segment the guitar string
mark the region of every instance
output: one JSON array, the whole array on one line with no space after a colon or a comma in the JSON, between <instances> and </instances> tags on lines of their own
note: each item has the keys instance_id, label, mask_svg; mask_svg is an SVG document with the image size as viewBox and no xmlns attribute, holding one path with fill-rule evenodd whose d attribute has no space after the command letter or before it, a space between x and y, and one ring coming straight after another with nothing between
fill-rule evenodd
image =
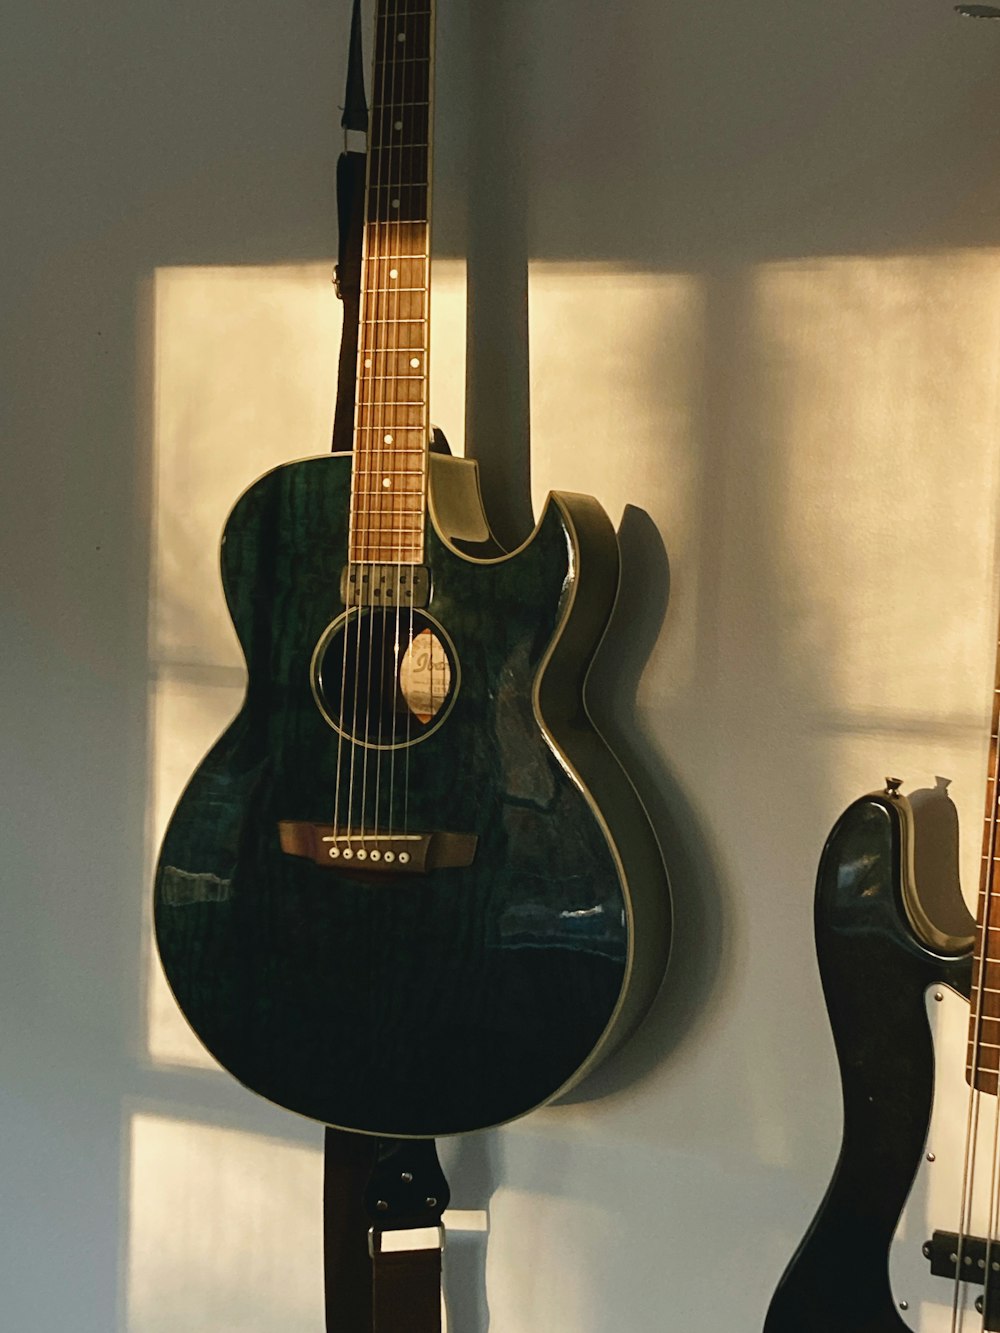
<instances>
[{"instance_id":1,"label":"guitar string","mask_svg":"<svg viewBox=\"0 0 1000 1333\"><path fill-rule=\"evenodd\" d=\"M390 405L396 401L396 374L394 365L391 374L384 374L376 381L379 400L377 429L369 430L370 466L369 482L366 490L369 508L369 540L371 544L370 594L372 599L368 611L368 643L362 793L362 835L367 827L369 762L379 773L381 753L378 748L372 761L371 744L373 731L381 732L380 716L376 728L372 724L372 696L374 671L375 625L380 611L384 620L384 589L379 589L381 608L375 605L379 567L384 564L385 512L382 498L376 491L386 473L385 456L395 449L395 430ZM387 263L391 263L391 219L383 214L391 192L382 186L386 116L395 117L395 42L390 40L393 21L391 0L384 0L379 41L381 56L381 105L382 125L379 137L379 161L375 184L375 209L382 243L376 281L378 308L378 328L382 331L384 348L392 357L398 322L394 299L384 284ZM391 178L392 156L390 147L388 174ZM378 710L382 706L380 693L377 700ZM381 676L384 682L384 660L383 656ZM378 780L376 776L375 789L376 807ZM377 811L373 816L373 827L377 822Z\"/></svg>"},{"instance_id":2,"label":"guitar string","mask_svg":"<svg viewBox=\"0 0 1000 1333\"><path fill-rule=\"evenodd\" d=\"M390 344L391 378L387 374L383 380L391 402L395 405L390 417L400 412L398 404L402 401L399 368L399 338L403 282L400 278L403 248L399 241L399 225L397 221L397 243L390 246L393 257L386 259L386 281L395 283L395 288L389 287L390 299L387 303L392 305ZM396 39L389 43L392 51L392 61L387 63L392 91L392 109L388 133L389 148L384 191L382 169L379 174L380 195L388 199L391 207L393 178L398 168L399 178L399 197L402 205L402 183L404 176L402 164L402 131L399 143L395 142L397 118L397 75L400 43L398 39L402 20L397 4L391 27ZM402 583L402 534L397 527L397 501L392 484L383 488L379 498L381 519L388 513L390 550L395 543L394 618L397 622ZM389 614L383 599L381 647L381 677L376 762L374 833L378 836L383 756L383 719L387 701L385 682L386 648ZM395 467L399 449L398 428L391 422L389 428L393 438L388 454L392 470L383 474L390 479L399 475ZM399 679L398 654L394 646L394 671L391 689L391 721L395 713L396 691ZM400 102L406 102L400 88ZM390 276L393 271L397 274L395 280ZM387 23L387 41L390 34ZM405 42L402 55L405 59ZM383 526L380 522L380 539ZM405 124L405 118L398 123Z\"/></svg>"},{"instance_id":3,"label":"guitar string","mask_svg":"<svg viewBox=\"0 0 1000 1333\"><path fill-rule=\"evenodd\" d=\"M425 406L422 415L423 428L418 512L420 516L421 552L426 563L426 544L428 536L427 511L427 489L429 469L429 424L430 294L430 260L431 136L433 56L436 38L433 0L427 0L425 49L426 96L423 100L423 140L426 150L425 184L422 253L422 287L426 295L423 329L423 381L425 388ZM409 812L411 779L412 709L406 708L406 748L404 768L404 834L409 834ZM408 641L411 654L414 638L414 610L412 600L409 609ZM433 702L433 676L431 676L431 696Z\"/></svg>"},{"instance_id":4,"label":"guitar string","mask_svg":"<svg viewBox=\"0 0 1000 1333\"><path fill-rule=\"evenodd\" d=\"M395 778L397 719L403 657L400 651L400 635L401 613L399 590L401 589L403 564L402 542L397 543L395 569L397 594L393 611L393 676L391 689L390 714L389 789L387 824L391 832L395 819ZM395 520L406 516L407 493L405 475L401 469L396 469L392 475L397 479L388 490L400 497L391 501L390 510ZM404 110L401 106L398 123L394 115L391 133L399 135L398 143L394 143L394 152L398 153L400 178L404 178L403 157L407 135L407 118ZM409 264L403 244L396 246L399 275L397 279L398 288L409 287L408 268L402 267ZM397 338L397 347L393 357L394 374L399 375L400 363L400 351ZM403 22L403 14L397 14L397 26ZM412 605L413 587L411 574L410 595ZM405 104L405 97L401 96L401 102Z\"/></svg>"},{"instance_id":5,"label":"guitar string","mask_svg":"<svg viewBox=\"0 0 1000 1333\"><path fill-rule=\"evenodd\" d=\"M366 512L365 537L369 564L366 600L367 645L363 733L360 739L361 757L361 784L359 836L363 840L367 825L368 775L370 752L374 632L378 583L378 558L381 554L382 527L380 502L374 494L376 476L381 474L382 437L385 430L385 378L378 378L366 421L366 450L367 468L364 491ZM384 334L381 339L376 335L376 349L384 336L386 317L384 295L381 282L385 236L381 215L381 160L376 164L374 151L372 157L372 183L369 199L369 208L373 199L379 238L375 283L375 329ZM383 106L386 82L385 41L388 24L388 0L382 7L386 30L376 35L376 72L380 69ZM362 633L359 622L357 662L359 672L362 656ZM359 856L364 847L362 842L355 854ZM381 134L378 153L381 159Z\"/></svg>"},{"instance_id":6,"label":"guitar string","mask_svg":"<svg viewBox=\"0 0 1000 1333\"><path fill-rule=\"evenodd\" d=\"M978 1087L983 1009L989 933L988 928L993 902L993 868L997 842L997 807L1000 770L1000 744L991 741L996 728L994 723L990 728L991 746L994 750L991 772L988 764L988 800L990 805L987 859L983 862L980 890L982 899L981 926L976 926L979 937L979 970L972 1000L975 1019L968 1062L970 1089L967 1112L961 1200L952 1305L952 1333L961 1333L966 1309L962 1290L966 1240L971 1230L975 1193L975 1180L981 1106L981 1092ZM984 1282L983 1329L987 1318L986 1286ZM992 713L996 713L998 696L994 689Z\"/></svg>"},{"instance_id":7,"label":"guitar string","mask_svg":"<svg viewBox=\"0 0 1000 1333\"><path fill-rule=\"evenodd\" d=\"M991 845L990 860L983 864L984 889L989 885L989 892L983 892L984 909L979 982L978 987L980 998L976 1014L976 1041L980 1047L985 1044L982 1034L987 1016L983 1011L986 1001L986 970L989 948L994 874L993 869L997 826L998 794L998 778L1000 774L1000 740L994 741L993 737L1000 731L1000 697L995 679L991 713L990 746L998 751L994 761L994 774L991 797ZM1000 1193L998 1175L1000 1164L1000 1095L993 1094L994 1115L992 1165L990 1180L989 1222L983 1264L983 1296L982 1329L986 1330L989 1314L988 1305L989 1285L993 1262L994 1246L1000 1221ZM998 1093L1000 1093L1000 1069L994 1075L998 1081ZM977 1048L974 1062L978 1068L979 1057ZM1000 663L1000 642L998 642L998 663Z\"/></svg>"},{"instance_id":8,"label":"guitar string","mask_svg":"<svg viewBox=\"0 0 1000 1333\"><path fill-rule=\"evenodd\" d=\"M365 597L364 593L363 566L370 563L369 578L374 578L374 563L365 558L363 545L357 563L358 602L356 624L351 736L349 798L347 829L348 850L354 851L351 845L355 835L354 799L358 744L357 730L358 706L361 684L362 623ZM362 487L357 512L363 543L370 546L372 541L370 503L372 418L378 416L376 376L370 375L367 396L367 422L362 418L357 440ZM366 302L365 338L370 328L378 330L379 324L379 296L377 279L383 240L376 210L371 208L373 153L368 153L365 208L366 228L374 241L376 282L370 288L372 295L370 310ZM378 93L378 58L380 37L379 22L385 18L384 13L377 18L373 58L373 91ZM373 337L371 357L373 372L378 354L378 338ZM359 832L364 832L364 794L362 789L362 807ZM362 746L364 753L363 763L367 756L367 748ZM367 217L370 212L376 213L374 218ZM377 102L373 96L373 113Z\"/></svg>"},{"instance_id":9,"label":"guitar string","mask_svg":"<svg viewBox=\"0 0 1000 1333\"><path fill-rule=\"evenodd\" d=\"M372 355L368 346L368 334L371 293L370 269L372 235L368 215L372 155L369 150L366 154L364 210L362 233L361 283L359 305L360 324L356 365L348 533L346 604L344 616L340 698L338 713L338 736L333 821L334 849L339 836L344 762L344 743L347 730L346 707L346 692L348 676L348 651L351 629L352 587L357 597L356 616L361 614L361 566L354 559L363 495L363 405L369 399L366 386L368 363ZM349 785L346 827L349 847L352 815L355 739L352 731L348 739ZM375 53L373 48L372 57L373 82Z\"/></svg>"}]
</instances>

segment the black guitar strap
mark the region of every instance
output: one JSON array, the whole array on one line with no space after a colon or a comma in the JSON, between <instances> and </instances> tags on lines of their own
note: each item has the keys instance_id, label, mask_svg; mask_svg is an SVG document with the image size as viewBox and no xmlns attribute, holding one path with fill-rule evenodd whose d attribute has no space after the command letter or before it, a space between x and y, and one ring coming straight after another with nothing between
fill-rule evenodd
<instances>
[{"instance_id":1,"label":"black guitar strap","mask_svg":"<svg viewBox=\"0 0 1000 1333\"><path fill-rule=\"evenodd\" d=\"M444 1235L441 1218L448 1201L448 1186L438 1162L434 1141L377 1139L327 1127L324 1150L324 1272L327 1333L441 1333L441 1260ZM338 258L334 282L344 307L332 449L338 453L352 449L360 310L367 153L352 146L351 135L366 135L368 126L361 31L361 0L354 0L344 110L345 149L337 163Z\"/></svg>"},{"instance_id":2,"label":"black guitar strap","mask_svg":"<svg viewBox=\"0 0 1000 1333\"><path fill-rule=\"evenodd\" d=\"M360 304L366 164L364 141L368 127L368 111L365 97L360 0L354 0L351 25L345 99L341 123L345 133L345 147L338 160L336 172L338 227L338 259L334 272L336 290L344 305L342 338L339 361L338 382L332 446L335 452L349 452L352 444ZM360 147L353 147L352 137L360 140Z\"/></svg>"}]
</instances>

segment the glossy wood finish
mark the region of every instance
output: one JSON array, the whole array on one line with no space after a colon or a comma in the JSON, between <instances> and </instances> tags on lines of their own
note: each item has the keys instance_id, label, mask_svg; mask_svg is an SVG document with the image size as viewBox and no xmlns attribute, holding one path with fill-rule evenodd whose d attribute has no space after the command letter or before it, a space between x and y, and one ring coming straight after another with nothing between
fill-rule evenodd
<instances>
[{"instance_id":1,"label":"glossy wood finish","mask_svg":"<svg viewBox=\"0 0 1000 1333\"><path fill-rule=\"evenodd\" d=\"M361 882L280 850L279 820L332 821L339 746L312 695L309 664L317 641L341 610L338 584L346 560L350 459L336 456L294 463L267 474L241 498L228 522L223 547L223 583L250 671L245 705L191 780L170 822L157 873L154 922L163 966L182 1009L209 1051L243 1083L272 1100L332 1125L398 1137L453 1133L502 1122L549 1099L622 1038L648 1005L664 967L669 937L669 902L658 847L633 790L589 722L581 697L585 669L614 601L617 554L613 530L597 504L566 495L549 504L530 543L507 559L481 564L457 553L429 524L427 559L434 580L428 612L447 629L461 666L461 684L445 723L409 751L410 828L477 834L473 866Z\"/></svg>"},{"instance_id":2,"label":"glossy wood finish","mask_svg":"<svg viewBox=\"0 0 1000 1333\"><path fill-rule=\"evenodd\" d=\"M931 1107L933 1080L933 1052L923 996L928 985L940 981L968 995L970 975L969 957L945 958L925 947L913 932L904 904L904 876L908 875L907 810L902 799L875 794L854 802L841 817L828 839L819 868L815 921L819 964L841 1070L844 1106L842 1150L828 1193L774 1296L765 1324L765 1333L906 1333L907 1328L893 1305L888 1276L888 1249L922 1151Z\"/></svg>"}]
</instances>

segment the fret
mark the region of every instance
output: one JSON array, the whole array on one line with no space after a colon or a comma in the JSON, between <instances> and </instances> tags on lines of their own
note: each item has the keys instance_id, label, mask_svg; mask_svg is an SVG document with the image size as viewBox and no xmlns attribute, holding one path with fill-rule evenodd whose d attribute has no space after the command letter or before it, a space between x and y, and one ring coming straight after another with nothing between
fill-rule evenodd
<instances>
[{"instance_id":1,"label":"fret","mask_svg":"<svg viewBox=\"0 0 1000 1333\"><path fill-rule=\"evenodd\" d=\"M350 560L363 561L372 559L390 561L394 559L403 559L422 550L422 534L407 535L394 533L388 529L383 532L374 532L351 547L349 552ZM373 556L373 552L381 553Z\"/></svg>"},{"instance_id":2,"label":"fret","mask_svg":"<svg viewBox=\"0 0 1000 1333\"><path fill-rule=\"evenodd\" d=\"M391 507L398 502L398 507L413 507L414 502L419 509L422 497L422 489L415 488L401 489L387 488L379 484L378 486L357 486L354 493L358 500L358 506L364 505L373 509L375 505L373 497L380 496L385 503L387 507ZM374 480L370 476L361 480Z\"/></svg>"},{"instance_id":3,"label":"fret","mask_svg":"<svg viewBox=\"0 0 1000 1333\"><path fill-rule=\"evenodd\" d=\"M427 322L426 293L401 293L389 292L366 292L362 306L362 316L366 323L378 322L386 325L386 335L391 337L391 330L396 324L414 322Z\"/></svg>"},{"instance_id":4,"label":"fret","mask_svg":"<svg viewBox=\"0 0 1000 1333\"><path fill-rule=\"evenodd\" d=\"M422 531L424 514L424 497L418 492L411 497L417 503L398 506L363 504L353 506L352 513L355 518L362 518L367 521L381 521L387 523L401 523L409 530L417 532Z\"/></svg>"},{"instance_id":5,"label":"fret","mask_svg":"<svg viewBox=\"0 0 1000 1333\"><path fill-rule=\"evenodd\" d=\"M429 108L425 105L398 105L385 107L373 106L371 111L372 145L387 149L392 147L395 141L419 141L429 144ZM374 145L377 134L381 134L381 144Z\"/></svg>"},{"instance_id":6,"label":"fret","mask_svg":"<svg viewBox=\"0 0 1000 1333\"><path fill-rule=\"evenodd\" d=\"M426 332L427 320L422 320L396 324L392 331L392 341L390 346L376 346L377 340L375 334L383 329L383 323L376 321L361 326L360 358L363 367L365 358L373 354L395 354L404 352L411 356L417 352L426 354Z\"/></svg>"},{"instance_id":7,"label":"fret","mask_svg":"<svg viewBox=\"0 0 1000 1333\"><path fill-rule=\"evenodd\" d=\"M416 496L423 500L423 491L415 489L409 489L409 491L385 491L380 487L355 487L355 496L384 496L388 499L402 500L408 496ZM413 473L413 476L424 477L424 471L422 467L419 473Z\"/></svg>"},{"instance_id":8,"label":"fret","mask_svg":"<svg viewBox=\"0 0 1000 1333\"><path fill-rule=\"evenodd\" d=\"M376 540L380 542L383 537L393 538L393 544L408 545L422 541L423 529L422 525L415 527L411 525L380 525L375 529L368 528L368 541ZM405 538L413 538L412 543L407 541L400 543L395 540L400 535Z\"/></svg>"},{"instance_id":9,"label":"fret","mask_svg":"<svg viewBox=\"0 0 1000 1333\"><path fill-rule=\"evenodd\" d=\"M409 180L398 182L391 180L385 182L369 183L369 194L380 194L399 189L426 189L429 183L425 180Z\"/></svg>"},{"instance_id":10,"label":"fret","mask_svg":"<svg viewBox=\"0 0 1000 1333\"><path fill-rule=\"evenodd\" d=\"M426 433L423 429L406 426L400 427L394 432L378 425L361 425L356 428L357 442L360 450L370 456L382 456L400 461L400 454L414 454L422 463L426 446ZM384 440L384 434L393 434L391 443ZM406 441L407 436L417 438L411 442Z\"/></svg>"},{"instance_id":11,"label":"fret","mask_svg":"<svg viewBox=\"0 0 1000 1333\"><path fill-rule=\"evenodd\" d=\"M388 408L407 408L417 416L423 417L424 413L423 399L410 400L406 399L371 399L359 411L375 413L383 412ZM420 425L420 421L405 420L396 415L381 421L369 421L367 429L392 431L397 428L411 431ZM393 441L387 441L390 445Z\"/></svg>"}]
</instances>

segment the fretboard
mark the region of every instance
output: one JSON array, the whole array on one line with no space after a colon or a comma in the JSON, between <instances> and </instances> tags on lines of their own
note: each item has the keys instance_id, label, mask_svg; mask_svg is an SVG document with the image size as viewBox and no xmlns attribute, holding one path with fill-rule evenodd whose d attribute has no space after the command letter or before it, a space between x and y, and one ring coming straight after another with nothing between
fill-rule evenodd
<instances>
[{"instance_id":1,"label":"fretboard","mask_svg":"<svg viewBox=\"0 0 1000 1333\"><path fill-rule=\"evenodd\" d=\"M998 781L998 732L1000 728L1000 644L994 686L986 790L984 830L971 1001L972 1005L967 1062L967 1075L974 1086L982 1091L997 1095L1000 1066L1000 872L1000 785Z\"/></svg>"},{"instance_id":2,"label":"fretboard","mask_svg":"<svg viewBox=\"0 0 1000 1333\"><path fill-rule=\"evenodd\" d=\"M419 564L423 560L428 441L429 223L433 21L430 0L377 0L376 18L354 444L349 560L356 562Z\"/></svg>"}]
</instances>

